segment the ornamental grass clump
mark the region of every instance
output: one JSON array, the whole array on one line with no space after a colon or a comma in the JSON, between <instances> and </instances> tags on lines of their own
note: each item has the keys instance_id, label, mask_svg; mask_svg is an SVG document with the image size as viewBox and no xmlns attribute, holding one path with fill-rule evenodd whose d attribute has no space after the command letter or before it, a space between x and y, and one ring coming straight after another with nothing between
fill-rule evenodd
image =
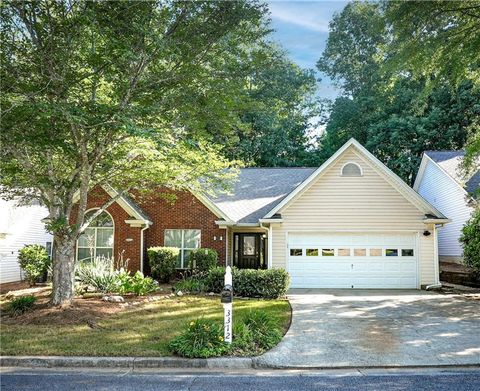
<instances>
[{"instance_id":1,"label":"ornamental grass clump","mask_svg":"<svg viewBox=\"0 0 480 391\"><path fill-rule=\"evenodd\" d=\"M10 313L15 316L20 315L31 309L35 303L37 299L35 296L31 295L27 296L24 296L16 298L15 298L9 303L7 308Z\"/></svg>"}]
</instances>

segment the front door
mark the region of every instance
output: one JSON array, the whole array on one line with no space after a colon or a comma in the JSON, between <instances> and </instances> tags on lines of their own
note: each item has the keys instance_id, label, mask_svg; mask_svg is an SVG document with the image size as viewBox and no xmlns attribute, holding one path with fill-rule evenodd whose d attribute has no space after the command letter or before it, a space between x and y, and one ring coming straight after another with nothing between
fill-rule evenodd
<instances>
[{"instance_id":1,"label":"front door","mask_svg":"<svg viewBox=\"0 0 480 391\"><path fill-rule=\"evenodd\" d=\"M266 268L265 250L264 239L260 233L234 233L234 266L239 268L260 269Z\"/></svg>"}]
</instances>

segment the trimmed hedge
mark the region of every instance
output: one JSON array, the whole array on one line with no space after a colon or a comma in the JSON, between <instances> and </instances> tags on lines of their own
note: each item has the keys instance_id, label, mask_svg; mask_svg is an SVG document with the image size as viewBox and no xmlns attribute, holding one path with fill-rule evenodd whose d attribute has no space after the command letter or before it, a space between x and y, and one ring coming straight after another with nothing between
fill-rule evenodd
<instances>
[{"instance_id":1,"label":"trimmed hedge","mask_svg":"<svg viewBox=\"0 0 480 391\"><path fill-rule=\"evenodd\" d=\"M170 247L149 247L147 251L152 276L162 282L167 283L169 282L175 273L176 265L180 250L178 248Z\"/></svg>"},{"instance_id":2,"label":"trimmed hedge","mask_svg":"<svg viewBox=\"0 0 480 391\"><path fill-rule=\"evenodd\" d=\"M218 254L215 250L207 248L200 248L191 251L189 255L188 261L191 269L198 272L207 272L218 265Z\"/></svg>"},{"instance_id":3,"label":"trimmed hedge","mask_svg":"<svg viewBox=\"0 0 480 391\"><path fill-rule=\"evenodd\" d=\"M290 282L290 275L283 269L271 269L265 270L232 268L233 284L234 294L237 296L250 297L269 298L271 299L280 297L285 295L288 289ZM221 267L217 267L210 270L204 280L205 287L206 291L220 293L223 288L224 280L225 268Z\"/></svg>"}]
</instances>

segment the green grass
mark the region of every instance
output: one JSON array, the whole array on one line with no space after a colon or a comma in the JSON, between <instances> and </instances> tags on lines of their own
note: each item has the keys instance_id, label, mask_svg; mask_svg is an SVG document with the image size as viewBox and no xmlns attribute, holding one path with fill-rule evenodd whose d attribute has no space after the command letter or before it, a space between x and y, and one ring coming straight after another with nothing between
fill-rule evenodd
<instances>
[{"instance_id":1,"label":"green grass","mask_svg":"<svg viewBox=\"0 0 480 391\"><path fill-rule=\"evenodd\" d=\"M221 320L223 316L223 309L217 297L213 298L190 296L172 298L146 304L136 309L120 312L103 319L97 323L98 327L92 329L87 324L75 325L1 325L0 349L1 355L61 355L84 356L163 356L172 355L167 342L180 333L186 323L199 317ZM234 321L245 316L250 309L258 309L268 312L282 330L286 331L290 321L290 307L286 300L235 300L234 305Z\"/></svg>"}]
</instances>

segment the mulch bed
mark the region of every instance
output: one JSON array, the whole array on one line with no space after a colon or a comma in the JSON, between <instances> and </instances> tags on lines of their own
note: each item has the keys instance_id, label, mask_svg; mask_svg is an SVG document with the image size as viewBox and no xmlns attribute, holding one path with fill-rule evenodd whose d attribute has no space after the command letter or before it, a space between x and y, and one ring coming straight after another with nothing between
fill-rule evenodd
<instances>
[{"instance_id":1,"label":"mulch bed","mask_svg":"<svg viewBox=\"0 0 480 391\"><path fill-rule=\"evenodd\" d=\"M102 294L97 297L76 297L72 303L63 307L53 306L49 303L51 290L50 286L41 286L31 287L26 283L15 283L15 285L9 284L8 290L2 285L0 300L3 303L0 309L0 315L2 324L9 325L22 325L26 324L41 325L50 325L87 324L94 329L98 321L118 312L130 310L143 303L161 299L170 294L171 290L171 286L162 286L163 290L147 297L140 297L132 295L127 295L123 296L125 301L121 303L106 302L102 300ZM28 295L33 295L37 297L37 301L32 309L21 315L17 316L13 316L5 311L5 306L8 301L15 297L25 296Z\"/></svg>"}]
</instances>

